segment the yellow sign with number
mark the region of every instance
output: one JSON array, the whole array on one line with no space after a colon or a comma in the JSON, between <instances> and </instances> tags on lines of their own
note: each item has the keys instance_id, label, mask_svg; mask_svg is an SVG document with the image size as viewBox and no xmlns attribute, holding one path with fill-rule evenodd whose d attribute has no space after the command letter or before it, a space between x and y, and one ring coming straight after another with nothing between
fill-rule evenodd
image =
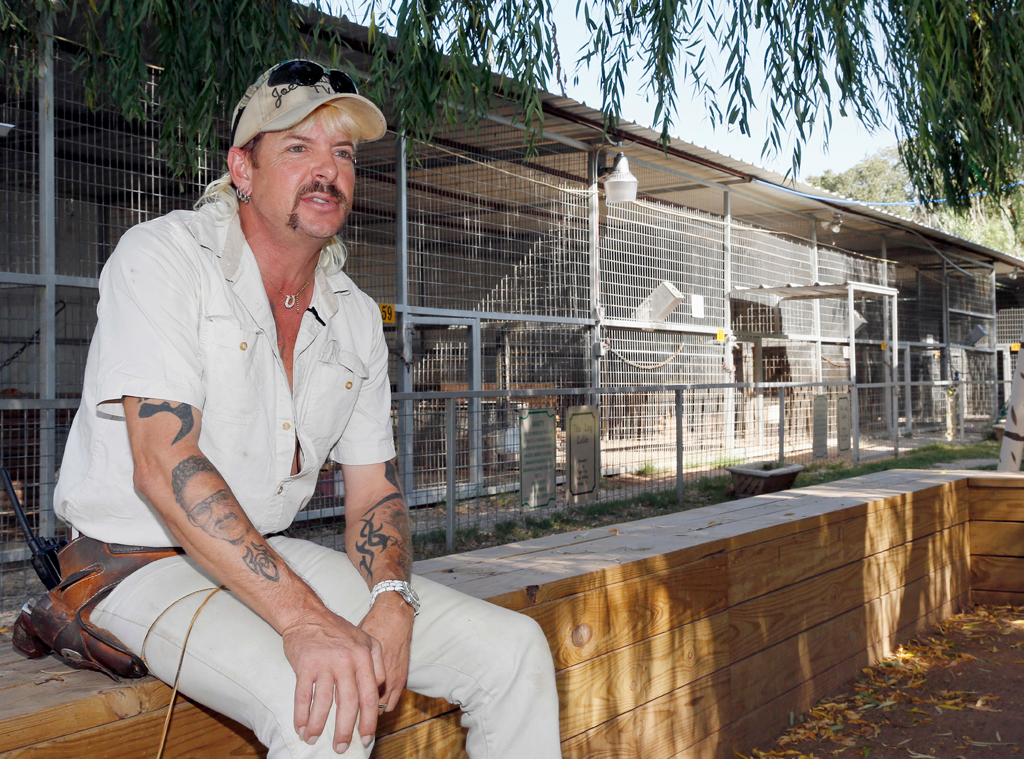
<instances>
[{"instance_id":1,"label":"yellow sign with number","mask_svg":"<svg viewBox=\"0 0 1024 759\"><path fill-rule=\"evenodd\" d=\"M383 322L389 324L395 323L395 314L394 305L389 303L381 303L379 306Z\"/></svg>"},{"instance_id":2,"label":"yellow sign with number","mask_svg":"<svg viewBox=\"0 0 1024 759\"><path fill-rule=\"evenodd\" d=\"M882 351L886 351L888 346L886 341L882 341L880 346Z\"/></svg>"},{"instance_id":3,"label":"yellow sign with number","mask_svg":"<svg viewBox=\"0 0 1024 759\"><path fill-rule=\"evenodd\" d=\"M720 329L717 332L716 336L716 340L719 341L724 341L726 337L724 330Z\"/></svg>"},{"instance_id":4,"label":"yellow sign with number","mask_svg":"<svg viewBox=\"0 0 1024 759\"><path fill-rule=\"evenodd\" d=\"M1019 351L1021 347L1021 343L1014 343L1010 345L1010 351L1013 352L1017 352Z\"/></svg>"}]
</instances>

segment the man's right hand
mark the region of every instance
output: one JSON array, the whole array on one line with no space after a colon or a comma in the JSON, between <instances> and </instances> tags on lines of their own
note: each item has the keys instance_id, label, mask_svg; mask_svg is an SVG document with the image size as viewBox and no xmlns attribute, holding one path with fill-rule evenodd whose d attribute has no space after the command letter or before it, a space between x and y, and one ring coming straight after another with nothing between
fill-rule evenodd
<instances>
[{"instance_id":1,"label":"man's right hand","mask_svg":"<svg viewBox=\"0 0 1024 759\"><path fill-rule=\"evenodd\" d=\"M320 737L328 718L332 704L336 702L336 720L333 748L339 754L348 749L358 713L358 734L367 746L375 733L378 714L379 690L386 678L381 646L377 640L342 618L325 609L321 612L299 620L282 631L285 654L296 674L294 725L301 739L311 745Z\"/></svg>"}]
</instances>

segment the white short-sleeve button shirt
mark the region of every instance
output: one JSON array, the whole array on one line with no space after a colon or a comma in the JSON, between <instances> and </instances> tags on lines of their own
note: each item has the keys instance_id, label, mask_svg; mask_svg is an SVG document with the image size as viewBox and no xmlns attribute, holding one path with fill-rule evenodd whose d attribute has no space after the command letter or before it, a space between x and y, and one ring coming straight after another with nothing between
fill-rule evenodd
<instances>
[{"instance_id":1,"label":"white short-sleeve button shirt","mask_svg":"<svg viewBox=\"0 0 1024 759\"><path fill-rule=\"evenodd\" d=\"M244 238L236 216L223 217L224 207L213 203L195 211L174 212L128 230L101 272L98 321L86 364L82 402L69 434L55 496L55 512L85 535L109 542L151 546L177 545L153 506L133 485L133 463L121 401L127 395L187 403L203 413L199 447L222 474L258 531L265 535L285 529L312 496L320 468L328 455L340 463L353 465L381 463L394 457L386 347L379 309L343 272L326 276L317 268L311 305L303 317L293 355L293 389L289 385L278 351L275 325L256 261ZM300 473L290 475L297 442L302 453Z\"/></svg>"}]
</instances>

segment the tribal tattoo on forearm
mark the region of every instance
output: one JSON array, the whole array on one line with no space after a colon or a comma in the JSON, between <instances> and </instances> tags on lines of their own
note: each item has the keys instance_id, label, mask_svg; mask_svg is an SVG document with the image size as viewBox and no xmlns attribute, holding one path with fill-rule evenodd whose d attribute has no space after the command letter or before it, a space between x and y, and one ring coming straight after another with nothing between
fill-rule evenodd
<instances>
[{"instance_id":1,"label":"tribal tattoo on forearm","mask_svg":"<svg viewBox=\"0 0 1024 759\"><path fill-rule=\"evenodd\" d=\"M400 493L393 493L379 500L361 520L359 538L355 544L355 549L360 555L359 569L370 580L374 580L374 565L378 556L389 548L398 553L392 557L400 565L407 580L411 572L411 553L409 548L411 541L403 498Z\"/></svg>"},{"instance_id":2,"label":"tribal tattoo on forearm","mask_svg":"<svg viewBox=\"0 0 1024 759\"><path fill-rule=\"evenodd\" d=\"M252 571L270 581L277 582L280 577L279 570L273 556L267 546L252 542L246 548L243 560Z\"/></svg>"},{"instance_id":3,"label":"tribal tattoo on forearm","mask_svg":"<svg viewBox=\"0 0 1024 759\"><path fill-rule=\"evenodd\" d=\"M165 401L159 404L151 403L149 398L137 398L139 406L138 412L140 418L147 419L159 413L169 413L178 418L181 424L180 428L170 445L174 445L190 433L194 427L194 418L192 406L184 403L173 405L169 402Z\"/></svg>"},{"instance_id":4,"label":"tribal tattoo on forearm","mask_svg":"<svg viewBox=\"0 0 1024 759\"><path fill-rule=\"evenodd\" d=\"M172 471L171 482L176 501L186 514L189 522L211 536L239 547L249 538L242 560L253 573L275 582L279 581L280 573L274 556L267 547L251 540L254 529L247 519L239 503L227 488L221 488L197 502L192 503L188 493L190 485L197 476L204 474L214 474L220 477L219 472L205 456L193 455L179 462Z\"/></svg>"}]
</instances>

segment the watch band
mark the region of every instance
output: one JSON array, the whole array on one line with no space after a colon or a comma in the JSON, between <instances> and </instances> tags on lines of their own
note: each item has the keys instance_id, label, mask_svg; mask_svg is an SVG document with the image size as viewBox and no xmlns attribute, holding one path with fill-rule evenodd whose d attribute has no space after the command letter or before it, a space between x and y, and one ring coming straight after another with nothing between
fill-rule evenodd
<instances>
[{"instance_id":1,"label":"watch band","mask_svg":"<svg viewBox=\"0 0 1024 759\"><path fill-rule=\"evenodd\" d=\"M414 610L414 616L418 616L421 606L419 597L407 582L399 580L385 580L376 584L371 591L369 605L372 608L378 596L382 593L389 591L394 591L399 593L402 597Z\"/></svg>"}]
</instances>

